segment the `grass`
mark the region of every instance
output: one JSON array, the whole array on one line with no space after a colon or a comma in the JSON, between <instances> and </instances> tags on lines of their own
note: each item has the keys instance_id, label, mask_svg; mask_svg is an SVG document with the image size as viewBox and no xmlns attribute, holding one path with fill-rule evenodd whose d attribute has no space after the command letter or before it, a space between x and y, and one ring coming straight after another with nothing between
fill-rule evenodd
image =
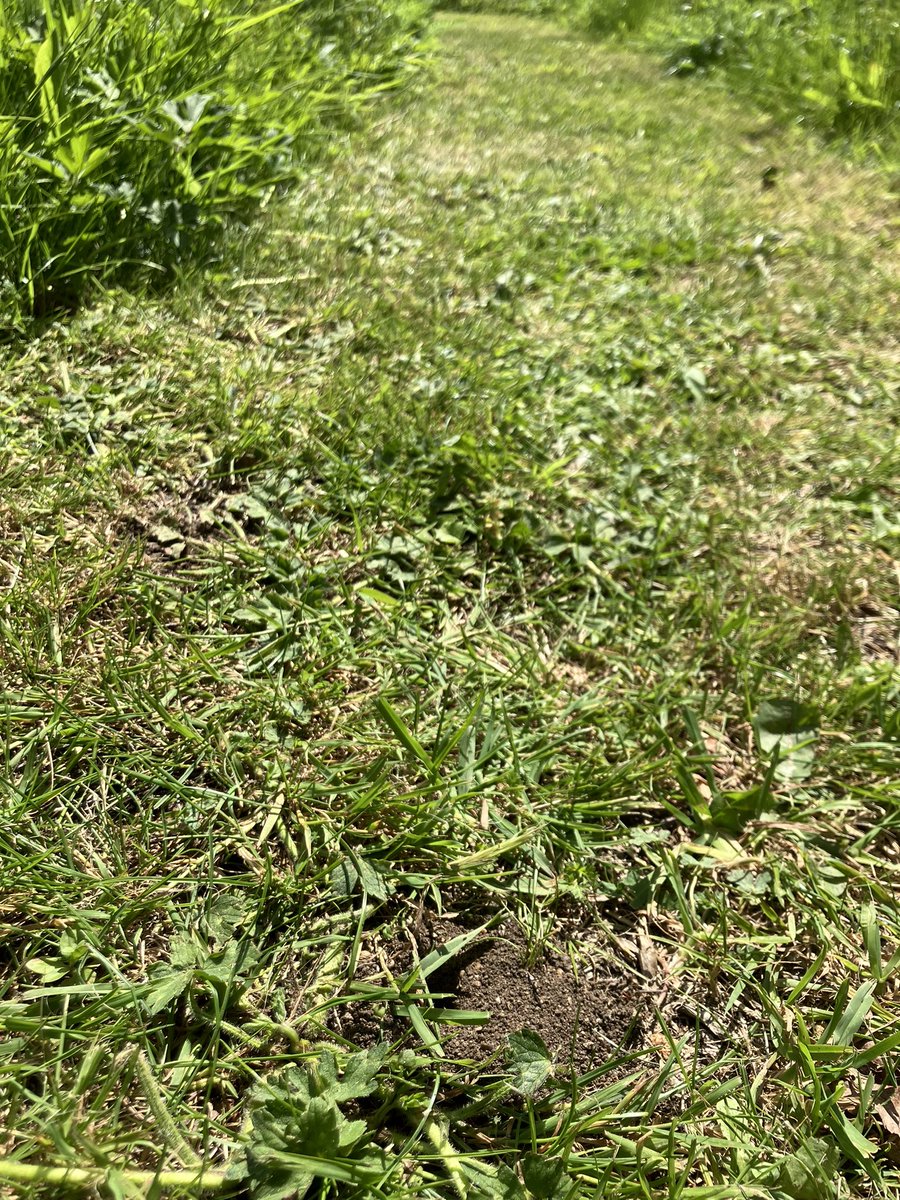
<instances>
[{"instance_id":1,"label":"grass","mask_svg":"<svg viewBox=\"0 0 900 1200\"><path fill-rule=\"evenodd\" d=\"M3 328L76 306L94 283L136 275L166 283L189 263L214 256L226 230L258 213L279 189L296 178L336 124L346 123L370 97L397 83L412 58L422 15L411 3L345 4L338 23L331 4L232 5L220 0L209 8L189 3L148 4L141 0L87 4L80 0L11 0L0 12L0 286Z\"/></svg>"},{"instance_id":2,"label":"grass","mask_svg":"<svg viewBox=\"0 0 900 1200\"><path fill-rule=\"evenodd\" d=\"M509 12L525 15L552 15L587 36L622 40L658 55L665 70L682 78L712 73L723 78L730 89L765 107L781 120L802 123L855 156L881 162L890 171L897 171L900 100L900 26L894 6L867 0L769 0L754 6L738 0L690 0L682 5L670 0L454 0L452 7L466 11Z\"/></svg>"},{"instance_id":3,"label":"grass","mask_svg":"<svg viewBox=\"0 0 900 1200\"><path fill-rule=\"evenodd\" d=\"M898 114L900 110L900 22L890 6L841 0L817 0L813 5L778 1L754 8L722 0L701 0L676 13L668 5L656 5L656 16L663 18L649 37L665 52L670 70L685 75L712 70L723 71L732 86L782 117L797 120L844 144L896 168Z\"/></svg>"},{"instance_id":4,"label":"grass","mask_svg":"<svg viewBox=\"0 0 900 1200\"><path fill-rule=\"evenodd\" d=\"M110 1195L388 1196L879 1197L897 1196L898 909L898 461L891 208L882 177L844 166L701 79L689 90L643 57L583 43L523 19L440 17L435 75L280 203L220 274L153 300L122 293L2 350L2 817L0 855L3 1182L22 1197L101 1187ZM485 1063L456 1055L447 1034L483 1018L451 1008L445 974L483 923L516 922L531 949L512 999L554 944L610 1003L637 989L640 1013L587 1072L525 1035ZM358 1032L369 1009L389 1045Z\"/></svg>"}]
</instances>

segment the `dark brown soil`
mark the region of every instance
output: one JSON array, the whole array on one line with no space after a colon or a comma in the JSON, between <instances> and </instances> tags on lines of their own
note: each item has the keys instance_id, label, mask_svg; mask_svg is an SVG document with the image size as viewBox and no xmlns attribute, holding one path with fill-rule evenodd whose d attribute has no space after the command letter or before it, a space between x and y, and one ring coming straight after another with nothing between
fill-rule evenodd
<instances>
[{"instance_id":1,"label":"dark brown soil","mask_svg":"<svg viewBox=\"0 0 900 1200\"><path fill-rule=\"evenodd\" d=\"M431 990L452 992L454 1000L445 1002L448 1007L491 1012L487 1024L456 1027L445 1047L449 1056L481 1061L505 1046L509 1035L527 1029L540 1035L562 1070L584 1073L612 1059L628 1043L644 1004L640 984L612 964L592 963L587 955L577 975L568 956L554 946L546 946L537 961L528 964L524 937L517 927L508 923L428 979Z\"/></svg>"},{"instance_id":2,"label":"dark brown soil","mask_svg":"<svg viewBox=\"0 0 900 1200\"><path fill-rule=\"evenodd\" d=\"M489 1013L485 1024L463 1025L447 1022L440 1029L447 1057L481 1063L505 1049L509 1035L526 1029L541 1035L563 1074L587 1072L615 1058L622 1049L634 1048L643 1041L636 1029L645 1005L641 982L635 973L613 961L605 961L599 947L577 946L578 970L558 944L548 945L529 963L525 938L514 922L508 922L483 935L428 977L428 991L445 995L434 1000L435 1007ZM409 1023L388 1009L377 1009L365 1004L353 1004L337 1020L340 1034L362 1044L400 1036ZM407 941L384 947L393 972L401 976L411 965ZM430 931L435 945L442 945L461 932L460 926L438 921Z\"/></svg>"}]
</instances>

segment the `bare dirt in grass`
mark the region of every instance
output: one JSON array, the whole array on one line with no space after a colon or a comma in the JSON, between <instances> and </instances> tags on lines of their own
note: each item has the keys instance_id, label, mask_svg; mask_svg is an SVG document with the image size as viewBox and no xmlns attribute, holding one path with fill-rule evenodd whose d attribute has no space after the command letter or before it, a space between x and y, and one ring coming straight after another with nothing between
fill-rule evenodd
<instances>
[{"instance_id":1,"label":"bare dirt in grass","mask_svg":"<svg viewBox=\"0 0 900 1200\"><path fill-rule=\"evenodd\" d=\"M483 1024L458 1024L448 1020L439 1029L449 1058L482 1062L505 1049L509 1035L527 1028L541 1036L563 1072L585 1073L613 1058L624 1048L636 1049L644 1042L639 1032L647 1005L642 980L618 962L604 958L599 948L576 947L576 966L558 942L544 945L539 954L529 955L525 938L516 924L509 921L480 936L432 973L427 982L435 1005L447 1009L488 1014ZM407 1019L390 1010L366 1004L353 1004L334 1020L341 1035L366 1045L386 1037L394 1040L410 1027ZM381 948L381 956L363 954L360 966L363 975L379 956L395 977L404 975L412 965L409 940L399 937ZM429 929L429 942L438 947L463 931L460 926L442 920Z\"/></svg>"},{"instance_id":2,"label":"bare dirt in grass","mask_svg":"<svg viewBox=\"0 0 900 1200\"><path fill-rule=\"evenodd\" d=\"M540 1035L562 1068L581 1074L607 1061L629 1042L638 1024L645 1000L640 983L612 963L584 963L577 974L569 957L555 946L547 946L535 961L529 962L522 933L514 926L504 925L493 935L485 938L430 977L429 985L435 991L452 993L451 1008L490 1012L487 1024L458 1027L445 1046L450 1056L481 1061L505 1046L509 1035L526 1028Z\"/></svg>"}]
</instances>

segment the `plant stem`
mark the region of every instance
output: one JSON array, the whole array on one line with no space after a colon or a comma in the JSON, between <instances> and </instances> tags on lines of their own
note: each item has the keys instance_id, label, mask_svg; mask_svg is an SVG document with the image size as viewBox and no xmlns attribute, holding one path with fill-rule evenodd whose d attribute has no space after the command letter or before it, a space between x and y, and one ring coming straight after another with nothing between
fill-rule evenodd
<instances>
[{"instance_id":1,"label":"plant stem","mask_svg":"<svg viewBox=\"0 0 900 1200\"><path fill-rule=\"evenodd\" d=\"M446 1132L437 1119L429 1117L424 1126L424 1133L437 1152L443 1164L458 1195L464 1200L468 1191L466 1178L462 1170L460 1158L454 1149Z\"/></svg>"},{"instance_id":2,"label":"plant stem","mask_svg":"<svg viewBox=\"0 0 900 1200\"><path fill-rule=\"evenodd\" d=\"M55 1167L0 1159L0 1180L10 1183L34 1184L38 1183L83 1188L94 1188L103 1183L107 1176L107 1169L92 1167ZM148 1188L154 1184L164 1189L187 1189L205 1191L220 1191L228 1182L225 1171L205 1170L181 1170L159 1171L120 1169L116 1174L127 1182L142 1188Z\"/></svg>"},{"instance_id":3,"label":"plant stem","mask_svg":"<svg viewBox=\"0 0 900 1200\"><path fill-rule=\"evenodd\" d=\"M135 1058L135 1065L142 1092L162 1134L171 1150L176 1154L182 1165L188 1168L197 1168L202 1166L202 1161L187 1142L176 1125L166 1106L165 1099L143 1051L139 1051Z\"/></svg>"}]
</instances>

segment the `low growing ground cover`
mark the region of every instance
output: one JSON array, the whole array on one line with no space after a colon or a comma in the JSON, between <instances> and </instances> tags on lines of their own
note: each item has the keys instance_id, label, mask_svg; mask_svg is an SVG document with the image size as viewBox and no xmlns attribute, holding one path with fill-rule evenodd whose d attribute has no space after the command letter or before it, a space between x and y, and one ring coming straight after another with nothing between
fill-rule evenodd
<instances>
[{"instance_id":1,"label":"low growing ground cover","mask_svg":"<svg viewBox=\"0 0 900 1200\"><path fill-rule=\"evenodd\" d=\"M434 77L271 213L234 268L154 302L122 293L3 351L0 537L3 772L0 844L2 1179L19 1196L104 1185L114 1196L181 1190L259 1197L882 1197L898 1195L898 870L898 437L892 201L882 175L849 169L701 79L688 90L646 58L575 41L550 26L511 18L441 17Z\"/></svg>"}]
</instances>

